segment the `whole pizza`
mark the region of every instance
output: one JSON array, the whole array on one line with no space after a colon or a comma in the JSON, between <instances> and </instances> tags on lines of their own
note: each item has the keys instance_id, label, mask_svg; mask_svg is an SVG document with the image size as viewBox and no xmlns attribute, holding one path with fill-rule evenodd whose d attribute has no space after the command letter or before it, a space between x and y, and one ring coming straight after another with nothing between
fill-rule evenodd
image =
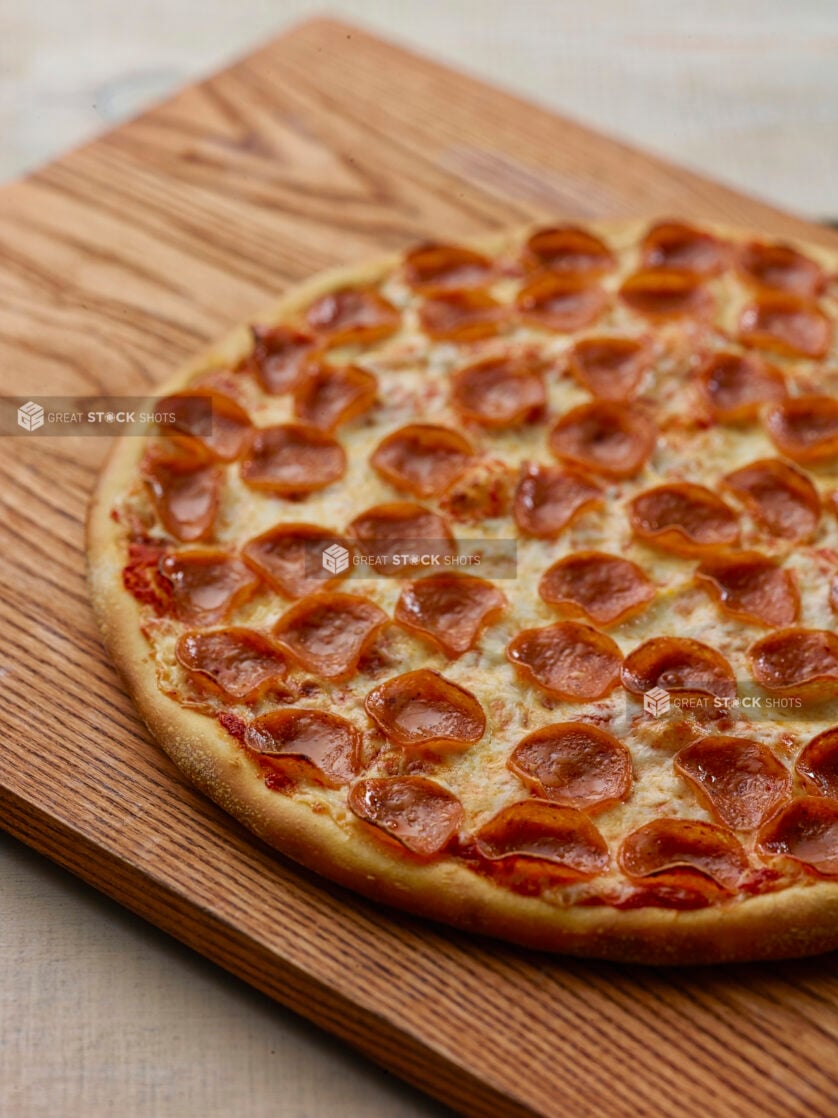
<instances>
[{"instance_id":1,"label":"whole pizza","mask_svg":"<svg viewBox=\"0 0 838 1118\"><path fill-rule=\"evenodd\" d=\"M89 520L89 572L95 608L110 652L153 734L190 780L282 853L370 898L470 930L542 949L660 964L796 956L838 947L838 386L836 256L819 247L675 221L519 229L477 244L424 243L396 257L317 277L174 377L151 404L149 425L117 443L102 475Z\"/></svg>"}]
</instances>

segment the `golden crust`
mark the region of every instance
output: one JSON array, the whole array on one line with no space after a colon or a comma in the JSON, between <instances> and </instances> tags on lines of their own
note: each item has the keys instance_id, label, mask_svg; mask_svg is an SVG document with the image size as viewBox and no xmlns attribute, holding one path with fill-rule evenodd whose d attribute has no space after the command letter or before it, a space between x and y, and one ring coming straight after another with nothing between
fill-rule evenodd
<instances>
[{"instance_id":1,"label":"golden crust","mask_svg":"<svg viewBox=\"0 0 838 1118\"><path fill-rule=\"evenodd\" d=\"M123 587L121 530L110 515L114 502L133 482L142 449L142 439L118 439L103 470L89 510L87 530L88 576L94 608L106 645L149 729L169 756L195 785L262 839L310 869L369 898L461 928L538 949L645 964L696 964L805 956L838 948L838 883L819 880L702 909L685 911L648 907L622 911L606 905L559 908L539 898L519 895L449 859L424 865L388 851L357 825L345 825L297 800L268 790L256 764L211 717L186 708L159 690L153 655L142 633L142 607ZM342 285L376 281L392 269L399 257L387 256L362 267L339 268L312 278L256 319L269 322L287 318L315 298ZM240 359L249 351L251 339L246 327L239 327L180 371L155 394L169 393L206 368ZM619 243L631 242L648 221L591 225ZM481 251L498 252L523 232L519 229L471 243ZM802 243L797 246L836 269L835 257L820 246ZM702 222L703 227L736 236L743 233Z\"/></svg>"}]
</instances>

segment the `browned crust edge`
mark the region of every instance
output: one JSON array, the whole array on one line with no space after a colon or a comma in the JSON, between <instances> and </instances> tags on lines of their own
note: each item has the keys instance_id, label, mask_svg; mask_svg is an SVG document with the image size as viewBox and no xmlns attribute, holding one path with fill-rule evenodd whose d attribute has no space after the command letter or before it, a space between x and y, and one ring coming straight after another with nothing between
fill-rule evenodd
<instances>
[{"instance_id":1,"label":"browned crust edge","mask_svg":"<svg viewBox=\"0 0 838 1118\"><path fill-rule=\"evenodd\" d=\"M838 883L816 879L785 889L688 912L650 907L624 911L607 906L559 908L538 897L520 896L477 874L452 859L421 865L388 850L353 821L348 825L265 786L257 765L212 717L187 709L160 691L151 650L141 632L142 608L121 584L124 561L120 528L109 515L114 502L133 481L143 444L140 438L117 439L101 474L87 516L88 580L95 613L107 648L148 728L172 760L199 789L270 845L315 872L373 900L469 931L548 951L654 965L685 965L798 957L838 949ZM339 285L379 280L400 258L390 255L363 266L331 270L304 283L253 321L279 321ZM174 391L202 369L237 360L249 351L250 335L243 325L180 370L154 396ZM648 220L585 225L621 244L633 242ZM520 229L468 243L487 252L499 252L526 232ZM791 241L835 271L838 258L820 245ZM736 240L761 234L703 222L699 224Z\"/></svg>"}]
</instances>

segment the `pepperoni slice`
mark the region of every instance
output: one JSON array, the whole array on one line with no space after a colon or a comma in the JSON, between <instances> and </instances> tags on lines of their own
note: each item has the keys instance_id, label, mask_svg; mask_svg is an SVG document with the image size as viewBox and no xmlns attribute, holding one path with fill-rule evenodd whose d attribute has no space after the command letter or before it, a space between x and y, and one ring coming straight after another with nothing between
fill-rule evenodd
<instances>
[{"instance_id":1,"label":"pepperoni slice","mask_svg":"<svg viewBox=\"0 0 838 1118\"><path fill-rule=\"evenodd\" d=\"M489 624L497 619L507 605L507 598L490 581L472 576L453 573L440 573L409 583L402 591L395 609L394 618L402 627L429 640L450 658L457 658L474 647L481 632Z\"/></svg>"},{"instance_id":2,"label":"pepperoni slice","mask_svg":"<svg viewBox=\"0 0 838 1118\"><path fill-rule=\"evenodd\" d=\"M430 295L453 290L471 289L484 286L492 281L493 275L493 263L483 254L462 246L438 243L428 243L417 246L406 254L404 272L406 281L413 290L421 294Z\"/></svg>"},{"instance_id":3,"label":"pepperoni slice","mask_svg":"<svg viewBox=\"0 0 838 1118\"><path fill-rule=\"evenodd\" d=\"M568 368L575 380L599 399L614 401L627 401L635 395L652 360L649 345L634 338L603 336L584 338L575 343L568 352Z\"/></svg>"},{"instance_id":4,"label":"pepperoni slice","mask_svg":"<svg viewBox=\"0 0 838 1118\"><path fill-rule=\"evenodd\" d=\"M803 472L778 459L761 459L728 474L723 481L746 505L757 521L773 535L801 542L809 540L814 534L820 518L820 499L813 483Z\"/></svg>"},{"instance_id":5,"label":"pepperoni slice","mask_svg":"<svg viewBox=\"0 0 838 1118\"><path fill-rule=\"evenodd\" d=\"M217 461L229 462L239 457L251 432L251 420L243 408L233 399L220 393L204 389L200 390L184 390L161 399L156 404L155 411L167 413L172 421L160 424L161 431L176 439L184 437L197 442L209 457Z\"/></svg>"},{"instance_id":6,"label":"pepperoni slice","mask_svg":"<svg viewBox=\"0 0 838 1118\"><path fill-rule=\"evenodd\" d=\"M173 461L155 460L144 465L143 472L152 495L157 513L164 528L177 539L186 542L195 542L210 537L219 507L223 474L219 467L211 465L188 469Z\"/></svg>"},{"instance_id":7,"label":"pepperoni slice","mask_svg":"<svg viewBox=\"0 0 838 1118\"><path fill-rule=\"evenodd\" d=\"M635 649L626 657L622 672L623 686L632 693L642 695L657 687L672 693L703 694L729 699L736 696L736 684L733 670L725 657L705 643L688 638L660 637L648 640Z\"/></svg>"},{"instance_id":8,"label":"pepperoni slice","mask_svg":"<svg viewBox=\"0 0 838 1118\"><path fill-rule=\"evenodd\" d=\"M504 329L507 321L507 309L486 292L479 290L465 290L444 292L426 300L419 309L419 320L422 330L434 340L468 342L496 335Z\"/></svg>"},{"instance_id":9,"label":"pepperoni slice","mask_svg":"<svg viewBox=\"0 0 838 1118\"><path fill-rule=\"evenodd\" d=\"M380 442L370 458L370 463L383 478L397 489L421 497L439 496L464 474L474 456L474 450L470 442L460 433L443 426L431 424L411 424L394 431Z\"/></svg>"},{"instance_id":10,"label":"pepperoni slice","mask_svg":"<svg viewBox=\"0 0 838 1118\"><path fill-rule=\"evenodd\" d=\"M603 505L602 488L579 471L566 466L547 466L530 463L523 465L513 500L513 515L519 529L526 534L541 538L555 537L587 510Z\"/></svg>"},{"instance_id":11,"label":"pepperoni slice","mask_svg":"<svg viewBox=\"0 0 838 1118\"><path fill-rule=\"evenodd\" d=\"M788 628L761 638L747 650L753 676L757 683L771 692L796 692L803 696L818 695L838 695L838 635L829 630L810 630L802 628Z\"/></svg>"},{"instance_id":12,"label":"pepperoni slice","mask_svg":"<svg viewBox=\"0 0 838 1118\"><path fill-rule=\"evenodd\" d=\"M593 279L612 271L616 265L616 258L609 248L599 239L585 230L572 226L539 229L529 237L525 247L523 257L525 266L531 269L546 269L555 273Z\"/></svg>"},{"instance_id":13,"label":"pepperoni slice","mask_svg":"<svg viewBox=\"0 0 838 1118\"><path fill-rule=\"evenodd\" d=\"M332 436L316 427L304 424L282 424L260 429L255 432L241 467L242 480L251 488L282 496L298 496L325 488L342 477L346 469L346 456L342 447Z\"/></svg>"},{"instance_id":14,"label":"pepperoni slice","mask_svg":"<svg viewBox=\"0 0 838 1118\"><path fill-rule=\"evenodd\" d=\"M420 669L390 679L367 695L365 706L368 714L391 742L406 749L421 750L464 750L482 738L486 727L486 717L480 704L471 692L434 671Z\"/></svg>"},{"instance_id":15,"label":"pepperoni slice","mask_svg":"<svg viewBox=\"0 0 838 1118\"><path fill-rule=\"evenodd\" d=\"M253 720L246 729L244 742L248 749L258 755L261 764L271 773L285 780L311 780L335 789L350 782L360 772L362 735L352 723L337 715L322 711L291 708L269 712Z\"/></svg>"},{"instance_id":16,"label":"pepperoni slice","mask_svg":"<svg viewBox=\"0 0 838 1118\"><path fill-rule=\"evenodd\" d=\"M729 553L705 559L695 572L696 582L704 586L725 612L744 621L775 627L791 625L797 618L800 604L797 588L792 574L782 568L773 560L754 551Z\"/></svg>"},{"instance_id":17,"label":"pepperoni slice","mask_svg":"<svg viewBox=\"0 0 838 1118\"><path fill-rule=\"evenodd\" d=\"M540 369L522 358L501 357L485 359L469 365L453 373L451 379L452 403L463 418L489 428L503 428L513 426L536 417L546 404L546 394Z\"/></svg>"},{"instance_id":18,"label":"pepperoni slice","mask_svg":"<svg viewBox=\"0 0 838 1118\"><path fill-rule=\"evenodd\" d=\"M290 598L298 598L308 594L327 589L339 579L349 573L349 565L344 571L336 571L332 579L324 579L321 557L324 550L336 544L349 552L348 542L323 528L303 523L284 523L246 542L242 549L242 557L273 589Z\"/></svg>"},{"instance_id":19,"label":"pepperoni slice","mask_svg":"<svg viewBox=\"0 0 838 1118\"><path fill-rule=\"evenodd\" d=\"M508 766L538 797L581 810L603 810L627 798L632 786L632 763L630 751L612 735L594 726L581 722L566 722L546 726L529 734L517 745L508 762Z\"/></svg>"},{"instance_id":20,"label":"pepperoni slice","mask_svg":"<svg viewBox=\"0 0 838 1118\"><path fill-rule=\"evenodd\" d=\"M823 876L832 877L838 875L838 801L817 796L796 798L777 816L768 822L758 834L758 847L764 855L790 858Z\"/></svg>"},{"instance_id":21,"label":"pepperoni slice","mask_svg":"<svg viewBox=\"0 0 838 1118\"><path fill-rule=\"evenodd\" d=\"M597 625L607 626L639 613L655 596L655 587L638 565L624 558L595 551L581 551L569 555L550 566L539 581L539 593L542 599L550 605L559 607L566 613L583 616Z\"/></svg>"},{"instance_id":22,"label":"pepperoni slice","mask_svg":"<svg viewBox=\"0 0 838 1118\"><path fill-rule=\"evenodd\" d=\"M596 401L575 407L563 415L554 426L549 437L550 448L557 457L610 478L624 478L634 476L640 472L654 449L657 432L651 421L641 414L630 410L617 403L605 401Z\"/></svg>"},{"instance_id":23,"label":"pepperoni slice","mask_svg":"<svg viewBox=\"0 0 838 1118\"><path fill-rule=\"evenodd\" d=\"M475 836L476 849L487 861L504 863L507 870L527 873L549 867L551 874L568 881L588 880L608 869L610 861L606 842L590 819L579 810L547 801L532 799L507 806L481 827Z\"/></svg>"},{"instance_id":24,"label":"pepperoni slice","mask_svg":"<svg viewBox=\"0 0 838 1118\"><path fill-rule=\"evenodd\" d=\"M603 698L619 684L622 655L617 645L610 637L587 625L573 621L561 621L548 626L521 631L507 646L507 657L524 677L552 695L567 701L582 701Z\"/></svg>"},{"instance_id":25,"label":"pepperoni slice","mask_svg":"<svg viewBox=\"0 0 838 1118\"><path fill-rule=\"evenodd\" d=\"M702 318L711 316L715 308L715 300L699 278L687 272L661 269L651 270L636 272L626 279L620 289L620 295L629 308L642 315L656 321L684 317Z\"/></svg>"},{"instance_id":26,"label":"pepperoni slice","mask_svg":"<svg viewBox=\"0 0 838 1118\"><path fill-rule=\"evenodd\" d=\"M719 547L734 546L739 543L740 533L736 514L715 493L703 486L690 483L668 483L643 492L631 501L629 507L629 518L634 534L645 543L663 550L687 557L710 554Z\"/></svg>"},{"instance_id":27,"label":"pepperoni slice","mask_svg":"<svg viewBox=\"0 0 838 1118\"><path fill-rule=\"evenodd\" d=\"M608 297L603 289L578 276L547 273L536 276L520 290L516 298L516 305L520 318L528 324L555 332L570 333L588 326L601 316L608 302Z\"/></svg>"},{"instance_id":28,"label":"pepperoni slice","mask_svg":"<svg viewBox=\"0 0 838 1118\"><path fill-rule=\"evenodd\" d=\"M344 288L322 296L310 305L306 313L307 324L328 347L359 343L368 344L390 336L398 330L401 324L400 312L389 301L372 288Z\"/></svg>"},{"instance_id":29,"label":"pepperoni slice","mask_svg":"<svg viewBox=\"0 0 838 1118\"><path fill-rule=\"evenodd\" d=\"M254 372L263 390L272 395L280 395L293 390L305 374L309 362L317 349L317 344L312 336L284 325L270 326L253 325L251 329L253 346L250 358L246 363Z\"/></svg>"},{"instance_id":30,"label":"pepperoni slice","mask_svg":"<svg viewBox=\"0 0 838 1118\"><path fill-rule=\"evenodd\" d=\"M285 658L276 646L261 634L247 628L230 627L216 630L191 630L184 633L178 639L175 650L176 659L189 673L192 679L206 690L236 702L253 703L286 677L287 671Z\"/></svg>"},{"instance_id":31,"label":"pepperoni slice","mask_svg":"<svg viewBox=\"0 0 838 1118\"><path fill-rule=\"evenodd\" d=\"M732 422L750 421L756 418L762 405L784 400L787 395L785 380L780 370L752 355L742 355L730 352L719 352L712 355L704 364L699 373L699 382L714 418L721 421Z\"/></svg>"},{"instance_id":32,"label":"pepperoni slice","mask_svg":"<svg viewBox=\"0 0 838 1118\"><path fill-rule=\"evenodd\" d=\"M739 256L739 268L745 279L754 286L784 292L806 298L815 298L826 286L826 277L822 269L815 261L788 245L751 242L743 247Z\"/></svg>"},{"instance_id":33,"label":"pepperoni slice","mask_svg":"<svg viewBox=\"0 0 838 1118\"><path fill-rule=\"evenodd\" d=\"M673 222L664 222L655 225L646 233L641 245L641 257L644 267L651 270L663 269L683 272L705 277L716 275L727 267L730 255L728 247L711 234L683 223Z\"/></svg>"},{"instance_id":34,"label":"pepperoni slice","mask_svg":"<svg viewBox=\"0 0 838 1118\"><path fill-rule=\"evenodd\" d=\"M431 859L442 853L449 847L464 821L464 813L461 803L452 793L434 781L420 776L401 776L368 779L357 782L350 790L347 803L354 814L377 830L381 836L420 858Z\"/></svg>"},{"instance_id":35,"label":"pepperoni slice","mask_svg":"<svg viewBox=\"0 0 838 1118\"><path fill-rule=\"evenodd\" d=\"M354 365L338 367L320 365L309 371L296 388L294 394L294 416L304 423L329 431L365 413L376 403L378 389L377 379L373 373Z\"/></svg>"},{"instance_id":36,"label":"pepperoni slice","mask_svg":"<svg viewBox=\"0 0 838 1118\"><path fill-rule=\"evenodd\" d=\"M387 574L408 570L412 567L421 566L421 558L427 555L452 556L456 553L456 543L444 519L424 507L408 502L393 502L372 507L355 518L349 526L349 533L361 545L360 549L368 564L376 571ZM413 562L410 556L417 556Z\"/></svg>"},{"instance_id":37,"label":"pepperoni slice","mask_svg":"<svg viewBox=\"0 0 838 1118\"><path fill-rule=\"evenodd\" d=\"M259 579L246 565L223 550L206 548L196 548L162 556L159 563L160 574L170 583L176 611L181 619L201 624L212 624L225 620L233 610L250 598L259 586Z\"/></svg>"},{"instance_id":38,"label":"pepperoni slice","mask_svg":"<svg viewBox=\"0 0 838 1118\"><path fill-rule=\"evenodd\" d=\"M674 759L675 770L691 784L702 803L726 826L739 830L755 830L775 811L791 792L791 778L785 767L767 746L750 739L719 735L706 737L682 749Z\"/></svg>"},{"instance_id":39,"label":"pepperoni slice","mask_svg":"<svg viewBox=\"0 0 838 1118\"><path fill-rule=\"evenodd\" d=\"M513 469L502 459L483 455L471 462L461 477L455 481L440 500L440 509L458 522L479 524L486 520L509 514L516 479Z\"/></svg>"},{"instance_id":40,"label":"pepperoni slice","mask_svg":"<svg viewBox=\"0 0 838 1118\"><path fill-rule=\"evenodd\" d=\"M813 793L838 799L838 727L833 727L815 736L802 751L796 762L795 770L806 788Z\"/></svg>"},{"instance_id":41,"label":"pepperoni slice","mask_svg":"<svg viewBox=\"0 0 838 1118\"><path fill-rule=\"evenodd\" d=\"M744 345L793 357L822 358L828 353L833 330L829 318L813 303L793 295L764 293L742 311L739 322L739 338Z\"/></svg>"},{"instance_id":42,"label":"pepperoni slice","mask_svg":"<svg viewBox=\"0 0 838 1118\"><path fill-rule=\"evenodd\" d=\"M821 463L838 459L838 400L831 396L812 394L797 397L773 408L766 417L766 427L770 437L780 452L800 463Z\"/></svg>"},{"instance_id":43,"label":"pepperoni slice","mask_svg":"<svg viewBox=\"0 0 838 1118\"><path fill-rule=\"evenodd\" d=\"M284 613L274 627L273 635L277 642L305 670L331 680L345 680L356 672L360 658L389 618L376 604L364 597L325 591L307 596Z\"/></svg>"},{"instance_id":44,"label":"pepperoni slice","mask_svg":"<svg viewBox=\"0 0 838 1118\"><path fill-rule=\"evenodd\" d=\"M729 830L707 822L676 818L663 818L651 822L630 833L623 843L618 855L619 864L629 877L640 879L651 877L677 885L691 883L700 890L702 877L725 892L735 892L748 869L747 857L739 843Z\"/></svg>"}]
</instances>

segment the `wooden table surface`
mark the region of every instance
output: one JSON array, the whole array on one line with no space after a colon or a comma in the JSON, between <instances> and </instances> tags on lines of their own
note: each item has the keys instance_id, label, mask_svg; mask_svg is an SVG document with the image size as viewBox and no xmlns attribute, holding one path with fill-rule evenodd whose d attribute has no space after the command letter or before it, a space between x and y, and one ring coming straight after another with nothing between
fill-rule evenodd
<instances>
[{"instance_id":1,"label":"wooden table surface","mask_svg":"<svg viewBox=\"0 0 838 1118\"><path fill-rule=\"evenodd\" d=\"M674 207L789 231L801 228L794 220L602 141L478 86L393 54L339 27L307 27L254 61L4 195L0 211L0 249L3 253L0 341L9 392L23 372L33 393L62 391L80 383L147 385L164 374L167 365L310 270L430 232L470 232L524 217L556 213L596 216ZM3 953L18 979L1 990L0 1111L17 1115L110 1113L116 1098L123 1113L333 1115L430 1115L444 1112L288 1018L258 994L242 998L238 985L93 894L78 893L52 868L4 838ZM512 951L477 948L419 930L415 948L433 944L452 961L503 971L502 996L524 1034L528 1000L538 986L558 1028L584 1039L584 1047L539 1040L536 1053L566 1080L561 1090L539 1091L533 1065L514 1092L502 1073L509 1113L633 1113L832 1114L836 1108L825 1037L834 1037L835 960L667 976L574 964L532 964ZM183 790L168 765L145 743L97 649L78 578L79 516L101 449L87 445L54 455L49 469L20 441L4 460L4 476L19 489L5 497L7 587L25 584L7 621L19 644L0 665L7 698L3 721L18 766L0 773L4 825L205 950L200 934L137 893L125 860L97 866L78 836L105 842L107 819L74 819L74 830L55 826L63 774L34 793L19 776L24 756L43 779L52 774L37 731L46 718L37 681L56 678L68 646L104 695L124 737L174 798L225 840L245 850L249 842ZM312 987L284 991L263 980L274 994L368 1049L399 1022L385 1020L365 1038L302 999ZM491 1096L438 1076L433 1087L470 1113L498 1114ZM47 741L57 749L86 697L66 686ZM343 190L344 221L324 240L334 214L310 189L325 174ZM182 258L202 256L201 283L184 290L160 287ZM309 77L323 65L351 91L347 115ZM113 286L120 261L108 257L109 238L133 264L128 290ZM119 209L140 200L144 219L128 229ZM161 1011L179 1022L175 1034L159 1036L154 1015ZM326 157L335 150L364 152L355 166ZM481 1062L484 1083L493 1062L512 1055L502 1046ZM87 806L104 812L114 805L87 788ZM398 80L404 103L386 104L381 94ZM456 1065L456 1030L442 1064ZM246 958L232 968L259 982ZM285 150L294 155L287 165L267 166ZM396 942L415 931L396 920ZM244 244L229 239L230 229L247 231ZM159 174L143 173L153 151ZM241 178L241 152L249 153L248 173ZM379 151L362 143L374 129ZM422 1066L400 1069L420 1081ZM91 191L104 203L94 214ZM192 209L176 206L188 193Z\"/></svg>"}]
</instances>

